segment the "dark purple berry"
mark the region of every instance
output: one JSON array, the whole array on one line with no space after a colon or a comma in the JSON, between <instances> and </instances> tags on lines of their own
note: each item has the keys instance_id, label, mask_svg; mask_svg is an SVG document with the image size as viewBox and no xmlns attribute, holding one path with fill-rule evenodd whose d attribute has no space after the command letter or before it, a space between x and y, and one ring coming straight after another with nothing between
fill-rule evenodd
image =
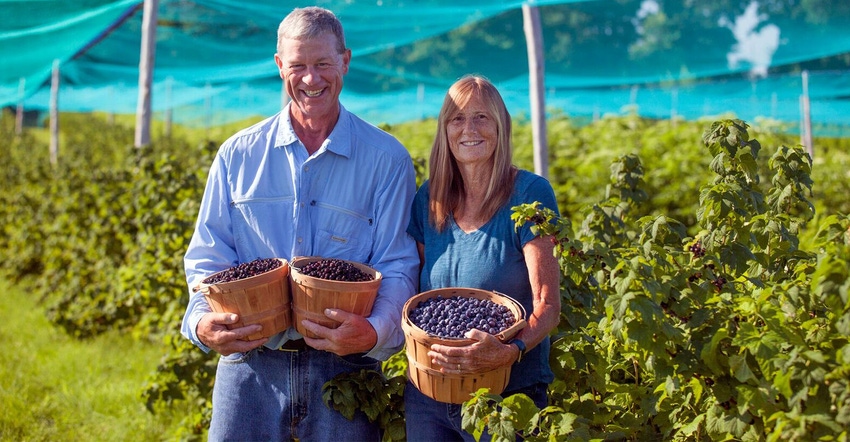
<instances>
[{"instance_id":1,"label":"dark purple berry","mask_svg":"<svg viewBox=\"0 0 850 442\"><path fill-rule=\"evenodd\" d=\"M516 320L512 311L505 306L487 299L480 299L471 297L453 296L445 298L441 295L421 301L409 314L410 321L419 328L432 335L443 338L465 338L465 333L474 328L495 335L512 326Z\"/></svg>"},{"instance_id":2,"label":"dark purple berry","mask_svg":"<svg viewBox=\"0 0 850 442\"><path fill-rule=\"evenodd\" d=\"M243 279L261 274L275 269L283 265L281 260L274 258L262 258L237 265L220 272L214 274L202 280L202 283L207 284L225 283Z\"/></svg>"},{"instance_id":3,"label":"dark purple berry","mask_svg":"<svg viewBox=\"0 0 850 442\"><path fill-rule=\"evenodd\" d=\"M310 276L322 279L347 282L361 282L375 280L374 276L361 270L352 264L343 260L332 258L326 258L313 261L305 265L299 270L303 275Z\"/></svg>"}]
</instances>

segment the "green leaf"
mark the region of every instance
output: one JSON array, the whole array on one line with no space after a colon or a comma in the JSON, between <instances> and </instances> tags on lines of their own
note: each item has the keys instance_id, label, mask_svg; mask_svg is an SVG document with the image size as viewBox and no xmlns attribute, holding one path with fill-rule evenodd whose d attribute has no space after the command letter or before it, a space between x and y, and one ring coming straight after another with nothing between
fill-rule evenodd
<instances>
[{"instance_id":1,"label":"green leaf","mask_svg":"<svg viewBox=\"0 0 850 442\"><path fill-rule=\"evenodd\" d=\"M729 436L740 438L747 430L748 424L748 420L734 412L728 412L718 405L711 406L706 414L706 429L709 434L715 440L726 440Z\"/></svg>"},{"instance_id":2,"label":"green leaf","mask_svg":"<svg viewBox=\"0 0 850 442\"><path fill-rule=\"evenodd\" d=\"M578 417L576 414L570 413L565 413L562 409L560 413L554 414L547 414L547 417L551 423L549 429L550 435L558 440L557 436L564 436L573 432L575 428L574 425Z\"/></svg>"},{"instance_id":3,"label":"green leaf","mask_svg":"<svg viewBox=\"0 0 850 442\"><path fill-rule=\"evenodd\" d=\"M742 355L731 355L729 359L730 368L734 377L741 382L746 382L750 380L754 380L755 376L749 367L746 360L746 356Z\"/></svg>"},{"instance_id":4,"label":"green leaf","mask_svg":"<svg viewBox=\"0 0 850 442\"><path fill-rule=\"evenodd\" d=\"M720 343L725 339L728 338L728 332L724 327L716 331L708 345L704 347L700 353L700 358L714 374L721 375L726 372L720 364L725 360L723 353L719 350Z\"/></svg>"},{"instance_id":5,"label":"green leaf","mask_svg":"<svg viewBox=\"0 0 850 442\"><path fill-rule=\"evenodd\" d=\"M504 399L501 404L501 407L510 409L512 413L511 417L517 428L523 429L528 428L533 428L537 423L533 421L539 410L531 399L524 394L515 394Z\"/></svg>"},{"instance_id":6,"label":"green leaf","mask_svg":"<svg viewBox=\"0 0 850 442\"><path fill-rule=\"evenodd\" d=\"M693 393L695 402L700 402L703 392L704 387L702 382L698 377L694 377L690 379L689 384Z\"/></svg>"},{"instance_id":7,"label":"green leaf","mask_svg":"<svg viewBox=\"0 0 850 442\"><path fill-rule=\"evenodd\" d=\"M516 431L513 419L512 420L513 412L510 408L502 407L501 412L495 415L491 412L487 427L493 441L515 441L516 437Z\"/></svg>"},{"instance_id":8,"label":"green leaf","mask_svg":"<svg viewBox=\"0 0 850 442\"><path fill-rule=\"evenodd\" d=\"M706 414L699 414L693 418L690 422L683 426L679 429L679 433L686 436L692 435L700 430L701 427L706 418Z\"/></svg>"}]
</instances>

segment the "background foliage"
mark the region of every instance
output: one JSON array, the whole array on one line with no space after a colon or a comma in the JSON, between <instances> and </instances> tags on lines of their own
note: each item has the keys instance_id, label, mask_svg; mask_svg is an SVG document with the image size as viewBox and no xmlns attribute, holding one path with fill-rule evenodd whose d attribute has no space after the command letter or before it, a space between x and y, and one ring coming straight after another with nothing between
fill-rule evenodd
<instances>
[{"instance_id":1,"label":"background foliage","mask_svg":"<svg viewBox=\"0 0 850 442\"><path fill-rule=\"evenodd\" d=\"M757 129L739 121L650 121L626 114L579 127L563 115L549 121L550 175L564 217L538 228L557 237L562 273L562 322L555 332L551 364L558 378L550 387L551 407L539 411L521 396L504 399L482 392L468 402L464 420L470 429L504 436L520 433L532 439L591 440L846 440L850 419L850 397L846 390L850 366L848 290L850 283L850 199L845 190L850 161L847 139L816 139L814 162L793 140L762 124ZM196 214L205 176L219 140L193 136L162 137L146 149L132 148L132 129L91 115L63 115L59 166L49 166L47 144L37 130L14 135L14 117L4 113L0 122L0 153L6 160L1 169L0 218L4 275L33 293L50 320L78 339L90 339L112 329L163 346L161 363L139 390L144 404L152 413L173 413L176 405L193 404L176 438L201 440L207 422L215 356L201 353L178 334L187 298L181 263ZM345 413L363 411L381 421L388 439L403 439L403 412L399 398L405 367L403 354L385 363L385 378L340 379L326 390L326 398ZM386 127L406 144L416 159L421 181L435 123L427 121ZM531 129L520 117L515 128L516 164L531 169ZM538 214L532 206L516 211L518 221ZM355 398L382 397L387 400L366 401Z\"/></svg>"}]
</instances>

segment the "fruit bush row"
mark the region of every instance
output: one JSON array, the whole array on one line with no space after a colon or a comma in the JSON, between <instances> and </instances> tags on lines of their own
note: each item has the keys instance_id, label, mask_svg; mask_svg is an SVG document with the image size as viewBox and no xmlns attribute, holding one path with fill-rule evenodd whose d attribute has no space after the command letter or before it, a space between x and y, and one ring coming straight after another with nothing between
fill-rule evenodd
<instances>
[{"instance_id":1,"label":"fruit bush row","mask_svg":"<svg viewBox=\"0 0 850 442\"><path fill-rule=\"evenodd\" d=\"M551 407L538 411L522 397L500 399L483 393L466 404L465 423L477 432L487 424L493 434L507 436L518 432L531 439L712 440L846 440L850 416L847 387L850 364L848 302L850 197L845 190L850 161L847 140L817 140L814 164L792 138L730 120L715 122L647 121L633 116L605 118L588 126L576 127L564 116L550 119L550 176L564 217L538 225L541 231L556 235L562 271L563 321L554 336L551 364L559 379L550 386ZM183 439L202 438L209 411L208 400L214 374L214 356L201 353L178 334L187 295L183 282L182 257L192 229L205 176L217 143L165 138L144 149L132 148L132 130L88 115L63 117L59 165L49 166L47 143L31 132L14 135L12 116L0 116L0 153L4 158L0 211L3 271L38 296L51 320L81 339L118 327L132 337L164 343L163 359L140 393L152 412L166 412L173 401L196 402L198 413L187 417ZM326 399L345 413L364 412L383 423L388 439L404 439L401 399L405 362L401 353L384 364L385 378L339 379L327 387ZM433 121L390 127L412 151L422 182ZM531 127L517 118L515 159L521 167L531 168ZM516 211L517 220L552 216L524 206Z\"/></svg>"}]
</instances>

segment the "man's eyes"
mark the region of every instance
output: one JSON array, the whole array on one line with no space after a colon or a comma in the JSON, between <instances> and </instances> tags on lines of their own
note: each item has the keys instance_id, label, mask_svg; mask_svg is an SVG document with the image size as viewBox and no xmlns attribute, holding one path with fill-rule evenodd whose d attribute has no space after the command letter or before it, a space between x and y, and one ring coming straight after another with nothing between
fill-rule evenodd
<instances>
[{"instance_id":1,"label":"man's eyes","mask_svg":"<svg viewBox=\"0 0 850 442\"><path fill-rule=\"evenodd\" d=\"M298 71L302 70L306 68L306 65L302 64L294 64L289 66L290 71ZM333 66L332 65L331 63L318 63L314 66L319 69L327 69Z\"/></svg>"}]
</instances>

